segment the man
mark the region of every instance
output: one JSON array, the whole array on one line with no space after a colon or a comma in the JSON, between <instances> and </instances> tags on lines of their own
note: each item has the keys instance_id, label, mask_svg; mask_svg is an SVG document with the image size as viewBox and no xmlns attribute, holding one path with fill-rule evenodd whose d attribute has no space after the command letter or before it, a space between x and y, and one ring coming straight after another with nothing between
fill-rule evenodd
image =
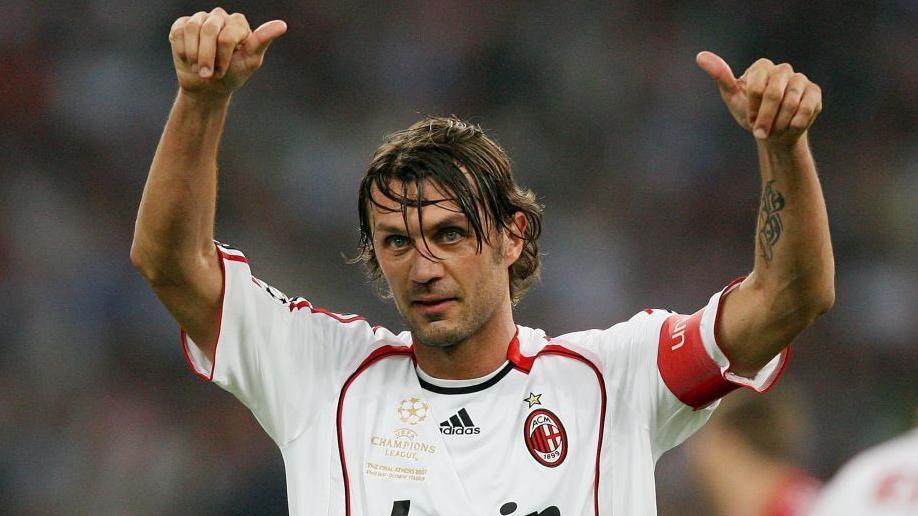
<instances>
[{"instance_id":1,"label":"man","mask_svg":"<svg viewBox=\"0 0 918 516\"><path fill-rule=\"evenodd\" d=\"M212 242L216 185L216 152L230 97L262 63L268 45L287 30L283 21L271 21L251 31L244 16L216 9L177 19L169 35L180 89L156 153L141 203L130 257L183 329L183 344L194 370L242 399L281 449L286 465L290 511L295 514L510 515L654 514L653 466L659 456L701 426L720 397L740 385L765 391L784 367L787 343L834 303L833 265L826 213L805 133L822 107L820 89L788 65L759 60L737 80L724 61L710 52L698 55L699 65L716 80L722 97L739 124L756 135L764 190L753 273L714 294L703 309L688 317L650 308L613 327L550 338L541 331L514 324L512 306L538 274L538 237L542 214L531 193L514 184L505 152L476 127L453 118L429 118L390 136L376 153L360 189L361 256L392 298L410 330L398 334L369 325L358 316L330 313L301 298L289 298L253 277L243 253Z\"/></svg>"},{"instance_id":2,"label":"man","mask_svg":"<svg viewBox=\"0 0 918 516\"><path fill-rule=\"evenodd\" d=\"M691 438L685 445L694 479L713 508L712 514L728 516L803 516L808 515L822 483L796 465L795 456L803 439L806 423L805 413L793 397L772 395L764 397L748 393L736 393L722 403L703 429Z\"/></svg>"}]
</instances>

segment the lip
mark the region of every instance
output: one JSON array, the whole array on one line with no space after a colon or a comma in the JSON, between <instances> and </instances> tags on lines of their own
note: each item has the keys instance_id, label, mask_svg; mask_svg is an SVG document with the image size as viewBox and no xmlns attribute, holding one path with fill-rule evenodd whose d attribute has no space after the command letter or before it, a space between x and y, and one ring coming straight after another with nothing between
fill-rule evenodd
<instances>
[{"instance_id":1,"label":"lip","mask_svg":"<svg viewBox=\"0 0 918 516\"><path fill-rule=\"evenodd\" d=\"M439 313L445 311L451 304L456 302L456 298L441 298L437 299L428 299L430 300L419 299L413 300L411 304L414 309L423 314L428 315Z\"/></svg>"}]
</instances>

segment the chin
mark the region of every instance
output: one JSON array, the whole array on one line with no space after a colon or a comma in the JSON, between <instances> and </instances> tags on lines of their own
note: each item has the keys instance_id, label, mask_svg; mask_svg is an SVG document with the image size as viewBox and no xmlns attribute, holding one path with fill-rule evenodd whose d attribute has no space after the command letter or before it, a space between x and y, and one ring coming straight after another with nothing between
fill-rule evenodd
<instances>
[{"instance_id":1,"label":"chin","mask_svg":"<svg viewBox=\"0 0 918 516\"><path fill-rule=\"evenodd\" d=\"M421 343L428 346L442 348L452 347L464 341L469 335L454 324L443 320L424 323L421 325L412 325L411 330L413 337Z\"/></svg>"}]
</instances>

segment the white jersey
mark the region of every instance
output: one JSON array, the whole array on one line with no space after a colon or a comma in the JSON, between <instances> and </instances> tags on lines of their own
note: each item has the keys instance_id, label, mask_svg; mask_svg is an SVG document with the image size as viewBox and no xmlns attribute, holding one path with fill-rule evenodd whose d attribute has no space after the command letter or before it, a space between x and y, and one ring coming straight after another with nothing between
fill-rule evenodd
<instances>
[{"instance_id":1,"label":"white jersey","mask_svg":"<svg viewBox=\"0 0 918 516\"><path fill-rule=\"evenodd\" d=\"M909 433L887 442L860 454L843 467L833 480L827 484L815 506L812 516L913 516L918 515L918 428Z\"/></svg>"},{"instance_id":2,"label":"white jersey","mask_svg":"<svg viewBox=\"0 0 918 516\"><path fill-rule=\"evenodd\" d=\"M301 515L468 516L655 515L654 465L662 453L685 440L707 420L718 398L740 383L760 391L770 386L782 370L787 352L780 354L753 379L730 377L729 364L715 343L714 330L721 293L714 294L704 309L689 317L651 308L607 329L582 331L550 339L543 331L520 326L508 349L506 363L488 376L472 380L439 380L423 373L415 363L410 332L395 333L370 325L359 316L330 313L301 298L289 298L254 277L242 252L220 245L224 282L220 326L214 364L182 333L186 354L195 371L240 398L280 448L285 462L290 513Z\"/></svg>"}]
</instances>

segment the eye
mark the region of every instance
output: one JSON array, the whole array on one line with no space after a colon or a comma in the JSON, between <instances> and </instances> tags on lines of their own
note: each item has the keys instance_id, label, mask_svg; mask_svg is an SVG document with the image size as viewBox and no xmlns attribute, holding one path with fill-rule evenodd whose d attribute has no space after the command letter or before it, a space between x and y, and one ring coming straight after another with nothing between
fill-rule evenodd
<instances>
[{"instance_id":1,"label":"eye","mask_svg":"<svg viewBox=\"0 0 918 516\"><path fill-rule=\"evenodd\" d=\"M398 250L407 247L410 243L409 239L402 235L391 235L386 237L384 241L386 246L390 248Z\"/></svg>"},{"instance_id":2,"label":"eye","mask_svg":"<svg viewBox=\"0 0 918 516\"><path fill-rule=\"evenodd\" d=\"M441 233L441 239L446 243L454 243L460 241L464 236L464 232L458 228L445 228Z\"/></svg>"}]
</instances>

